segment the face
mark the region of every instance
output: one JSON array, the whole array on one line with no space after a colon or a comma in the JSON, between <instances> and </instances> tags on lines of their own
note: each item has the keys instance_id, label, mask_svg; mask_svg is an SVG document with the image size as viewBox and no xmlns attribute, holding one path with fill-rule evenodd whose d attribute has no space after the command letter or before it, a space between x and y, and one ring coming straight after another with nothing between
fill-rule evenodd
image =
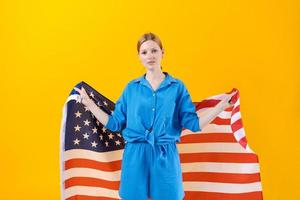
<instances>
[{"instance_id":1,"label":"face","mask_svg":"<svg viewBox=\"0 0 300 200\"><path fill-rule=\"evenodd\" d=\"M161 65L161 61L164 53L163 50L161 50L159 45L154 41L153 40L149 40L147 41L142 43L141 47L140 45L139 57L143 65L149 70L154 70L155 68L160 69Z\"/></svg>"}]
</instances>

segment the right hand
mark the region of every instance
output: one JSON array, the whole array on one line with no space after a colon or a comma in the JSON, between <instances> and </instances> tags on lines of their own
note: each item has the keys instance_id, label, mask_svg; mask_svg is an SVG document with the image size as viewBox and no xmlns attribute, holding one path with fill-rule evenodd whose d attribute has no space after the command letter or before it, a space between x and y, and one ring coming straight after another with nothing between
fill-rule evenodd
<instances>
[{"instance_id":1,"label":"right hand","mask_svg":"<svg viewBox=\"0 0 300 200\"><path fill-rule=\"evenodd\" d=\"M80 94L80 98L83 100L80 102L86 106L90 105L93 101L92 100L89 96L86 91L82 86L81 89L79 89L75 87L74 89Z\"/></svg>"}]
</instances>

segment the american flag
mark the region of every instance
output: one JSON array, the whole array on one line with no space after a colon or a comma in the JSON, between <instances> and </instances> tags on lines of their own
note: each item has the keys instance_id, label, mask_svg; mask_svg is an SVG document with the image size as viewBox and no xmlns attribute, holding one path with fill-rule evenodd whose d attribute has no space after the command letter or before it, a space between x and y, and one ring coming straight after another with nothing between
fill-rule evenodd
<instances>
[{"instance_id":1,"label":"american flag","mask_svg":"<svg viewBox=\"0 0 300 200\"><path fill-rule=\"evenodd\" d=\"M177 144L179 152L181 164L185 194L184 200L263 200L258 157L249 146L245 134L241 119L239 94L238 89L234 89L229 93L237 91L233 99L234 105L220 113L210 124L202 128L202 132L192 132L186 129L182 129L181 142ZM87 108L82 105L79 101L79 94L74 90L72 90L64 105L62 117L60 139L61 200L114 200L121 199L118 194L120 180L122 157L125 142L120 132L112 132L104 127ZM82 85L89 95L100 108L108 114L112 114L115 104L106 97L99 93L85 82L81 82L74 87L80 88ZM218 104L227 93L212 96L200 102L194 102L198 116L200 117Z\"/></svg>"}]
</instances>

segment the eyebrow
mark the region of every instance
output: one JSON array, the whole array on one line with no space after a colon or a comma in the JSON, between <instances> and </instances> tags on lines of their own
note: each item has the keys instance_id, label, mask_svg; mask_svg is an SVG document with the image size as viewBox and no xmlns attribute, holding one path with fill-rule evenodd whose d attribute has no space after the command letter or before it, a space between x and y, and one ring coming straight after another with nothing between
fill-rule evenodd
<instances>
[{"instance_id":1,"label":"eyebrow","mask_svg":"<svg viewBox=\"0 0 300 200\"><path fill-rule=\"evenodd\" d=\"M141 51L148 50L146 49L142 49ZM154 47L155 48L153 48L150 50L156 49L158 49Z\"/></svg>"}]
</instances>

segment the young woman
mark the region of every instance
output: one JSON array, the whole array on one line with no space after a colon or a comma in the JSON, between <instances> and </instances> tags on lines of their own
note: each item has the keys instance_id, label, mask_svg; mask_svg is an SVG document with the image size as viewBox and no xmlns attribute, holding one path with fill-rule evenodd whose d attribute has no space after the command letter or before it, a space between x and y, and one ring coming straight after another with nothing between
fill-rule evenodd
<instances>
[{"instance_id":1,"label":"young woman","mask_svg":"<svg viewBox=\"0 0 300 200\"><path fill-rule=\"evenodd\" d=\"M122 94L116 103L114 112L110 115L108 115L100 109L89 97L84 88L79 89L75 88L76 91L80 93L81 101L95 116L105 127L112 131L122 132L122 136L126 142L123 154L122 162L121 179L119 191L120 197L125 200L145 200L150 197L154 200L182 200L184 196L182 177L179 155L176 142L180 142L180 135L183 127L194 132L201 131L202 128L210 122L221 112L228 107L232 105L229 101L235 93L229 95L224 99L211 111L203 116L199 119L189 93L183 82L167 73L162 71L161 60L164 54L164 50L160 39L154 33L146 33L139 40L137 46L138 55L147 72L140 77L132 80L127 84Z\"/></svg>"}]
</instances>

